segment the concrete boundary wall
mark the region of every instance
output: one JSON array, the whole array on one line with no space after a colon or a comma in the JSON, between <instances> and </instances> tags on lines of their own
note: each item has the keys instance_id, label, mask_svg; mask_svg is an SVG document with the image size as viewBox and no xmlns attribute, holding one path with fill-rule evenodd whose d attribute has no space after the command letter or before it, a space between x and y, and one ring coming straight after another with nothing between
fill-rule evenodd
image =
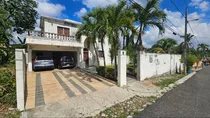
<instances>
[{"instance_id":1,"label":"concrete boundary wall","mask_svg":"<svg viewBox=\"0 0 210 118\"><path fill-rule=\"evenodd\" d=\"M172 74L176 72L179 72L181 67L183 67L180 65L182 65L180 61L181 61L181 55L169 54L164 54L150 53L140 52L138 56L138 66L139 66L137 70L137 76L139 80L143 80L147 78L153 77L154 76L158 76L163 74L168 73Z\"/></svg>"},{"instance_id":2,"label":"concrete boundary wall","mask_svg":"<svg viewBox=\"0 0 210 118\"><path fill-rule=\"evenodd\" d=\"M25 94L26 96L25 92L26 72L26 61L25 50L23 49L16 49L15 51L15 55L16 71L16 90L17 106L18 110L24 110L25 108Z\"/></svg>"}]
</instances>

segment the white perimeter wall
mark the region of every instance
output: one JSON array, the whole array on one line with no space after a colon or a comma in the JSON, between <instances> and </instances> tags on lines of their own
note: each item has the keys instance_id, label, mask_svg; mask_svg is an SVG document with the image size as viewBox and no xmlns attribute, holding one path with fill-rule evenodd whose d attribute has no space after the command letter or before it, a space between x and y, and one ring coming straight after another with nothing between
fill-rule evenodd
<instances>
[{"instance_id":1,"label":"white perimeter wall","mask_svg":"<svg viewBox=\"0 0 210 118\"><path fill-rule=\"evenodd\" d=\"M181 64L180 59L181 61L181 55L168 54L164 54L148 53L144 53L140 54L140 80L145 80L143 79L149 78L155 76L161 75L165 73L175 73L177 69L178 72L180 70Z\"/></svg>"}]
</instances>

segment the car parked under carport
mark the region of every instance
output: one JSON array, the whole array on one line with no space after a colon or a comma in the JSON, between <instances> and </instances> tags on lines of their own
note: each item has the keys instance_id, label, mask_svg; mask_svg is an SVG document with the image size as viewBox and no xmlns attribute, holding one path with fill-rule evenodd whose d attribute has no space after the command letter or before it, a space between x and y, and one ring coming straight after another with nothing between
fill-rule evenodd
<instances>
[{"instance_id":1,"label":"car parked under carport","mask_svg":"<svg viewBox=\"0 0 210 118\"><path fill-rule=\"evenodd\" d=\"M34 63L36 58L39 57L44 57L42 56L52 58L54 63L54 68L58 68L59 67L61 62L60 62L62 57L64 56L68 56L73 58L74 62L74 65L77 65L77 52L75 51L33 51L32 54L32 60L34 65Z\"/></svg>"}]
</instances>

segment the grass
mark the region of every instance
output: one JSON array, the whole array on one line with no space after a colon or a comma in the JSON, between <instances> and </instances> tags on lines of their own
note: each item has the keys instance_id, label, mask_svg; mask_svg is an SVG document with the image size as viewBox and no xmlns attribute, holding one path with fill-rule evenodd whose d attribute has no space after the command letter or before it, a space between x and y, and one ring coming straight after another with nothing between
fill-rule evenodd
<instances>
[{"instance_id":1,"label":"grass","mask_svg":"<svg viewBox=\"0 0 210 118\"><path fill-rule=\"evenodd\" d=\"M19 111L14 111L7 113L2 116L5 118L19 118L21 114L21 112Z\"/></svg>"},{"instance_id":2,"label":"grass","mask_svg":"<svg viewBox=\"0 0 210 118\"><path fill-rule=\"evenodd\" d=\"M179 75L174 77L173 77L169 79L167 79L161 80L155 83L154 84L162 89L165 87L166 87L171 84L176 82L178 80L185 76L186 75Z\"/></svg>"}]
</instances>

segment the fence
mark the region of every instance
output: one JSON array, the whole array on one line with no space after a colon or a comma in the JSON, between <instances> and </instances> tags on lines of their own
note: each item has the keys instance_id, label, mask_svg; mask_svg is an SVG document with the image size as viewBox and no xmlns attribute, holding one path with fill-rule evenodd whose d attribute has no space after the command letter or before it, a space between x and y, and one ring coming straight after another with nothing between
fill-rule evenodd
<instances>
[{"instance_id":1,"label":"fence","mask_svg":"<svg viewBox=\"0 0 210 118\"><path fill-rule=\"evenodd\" d=\"M140 66L137 70L137 77L141 80L155 76L161 75L167 73L172 73L179 72L182 66L181 61L181 55L169 54L165 54L147 53L141 53L139 56L138 63Z\"/></svg>"}]
</instances>

